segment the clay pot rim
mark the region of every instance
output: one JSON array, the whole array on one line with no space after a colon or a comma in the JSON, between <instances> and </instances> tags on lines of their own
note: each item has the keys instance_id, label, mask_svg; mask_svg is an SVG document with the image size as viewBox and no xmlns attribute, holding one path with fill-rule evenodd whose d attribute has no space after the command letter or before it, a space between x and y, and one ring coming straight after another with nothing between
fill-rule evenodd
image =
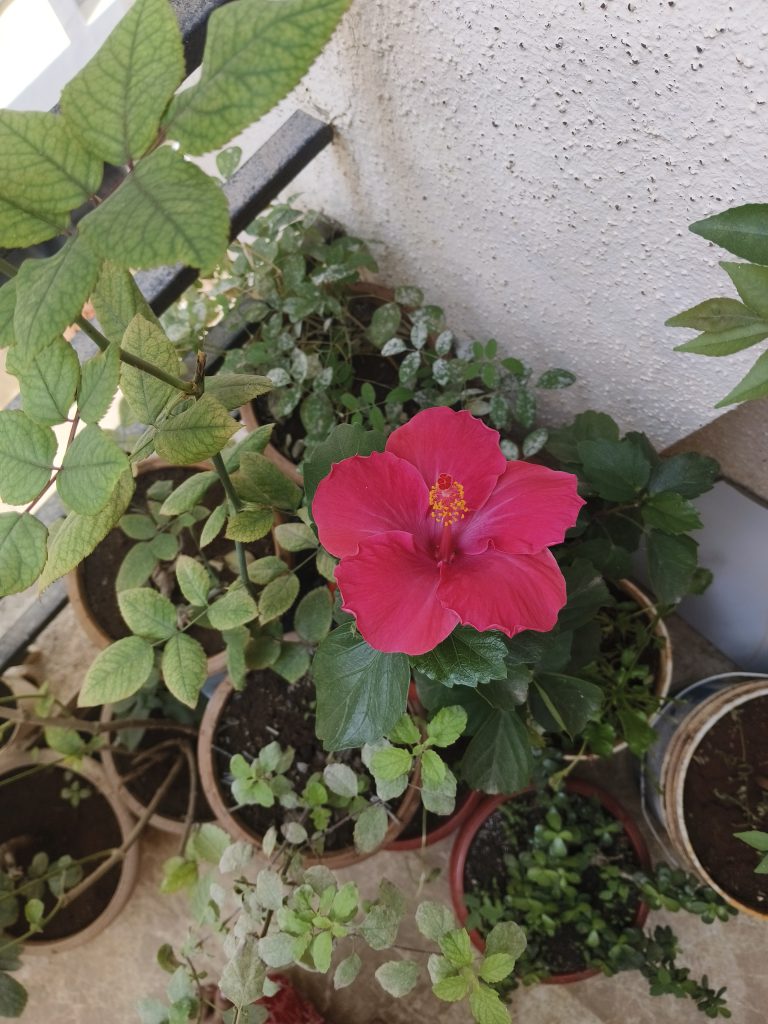
<instances>
[{"instance_id":1,"label":"clay pot rim","mask_svg":"<svg viewBox=\"0 0 768 1024\"><path fill-rule=\"evenodd\" d=\"M198 734L198 764L203 790L217 821L234 839L245 841L261 850L261 838L247 829L229 809L224 802L215 768L213 752L213 741L220 716L229 698L235 691L229 676L221 680L208 702ZM390 820L390 824L381 846L369 853L361 854L351 847L330 853L326 856L305 855L302 860L305 867L322 864L332 869L344 868L359 863L383 849L396 839L415 814L420 804L420 791L418 787L418 777L414 776L398 806L394 821Z\"/></svg>"},{"instance_id":2,"label":"clay pot rim","mask_svg":"<svg viewBox=\"0 0 768 1024\"><path fill-rule=\"evenodd\" d=\"M97 918L80 931L59 939L28 942L24 944L24 952L32 954L47 954L54 950L58 951L73 948L91 940L115 920L126 904L137 881L140 862L139 844L135 842L116 866L119 871L118 883L109 902ZM113 791L101 766L91 758L83 758L76 767L61 764L59 755L50 750L40 749L34 756L28 753L19 754L0 764L0 776L20 768L30 767L43 763L62 771L69 771L81 776L97 789L107 802L116 820L124 843L133 828L133 821Z\"/></svg>"},{"instance_id":3,"label":"clay pot rim","mask_svg":"<svg viewBox=\"0 0 768 1024\"><path fill-rule=\"evenodd\" d=\"M404 839L396 839L385 848L390 852L405 852L418 851L435 844L457 831L485 798L485 794L471 789L465 799L443 823L423 836Z\"/></svg>"},{"instance_id":4,"label":"clay pot rim","mask_svg":"<svg viewBox=\"0 0 768 1024\"><path fill-rule=\"evenodd\" d=\"M449 863L449 878L453 907L460 924L464 925L469 914L464 899L464 869L471 844L482 824L501 805L533 791L537 788L529 786L512 794L503 794L485 799L464 824L454 842ZM606 810L621 823L643 869L649 870L651 866L651 857L645 840L636 822L615 798L597 786L584 780L566 780L565 785L566 792L597 798ZM545 984L568 984L590 978L602 973L597 967L581 971L557 974L541 981ZM649 906L639 899L634 924L640 929L648 918ZM472 943L482 952L485 947L484 940L477 930L471 930L470 935Z\"/></svg>"},{"instance_id":5,"label":"clay pot rim","mask_svg":"<svg viewBox=\"0 0 768 1024\"><path fill-rule=\"evenodd\" d=\"M106 747L99 751L106 777L111 788L117 797L134 817L140 818L147 808L125 785L116 765L112 751ZM183 820L172 818L157 811L149 817L148 825L164 832L183 836L187 826ZM106 704L101 707L100 722L107 723L112 721L114 713L114 705ZM193 758L197 756L197 743L193 747ZM186 778L186 765L183 773Z\"/></svg>"},{"instance_id":6,"label":"clay pot rim","mask_svg":"<svg viewBox=\"0 0 768 1024\"><path fill-rule=\"evenodd\" d=\"M694 753L705 736L719 721L732 711L754 699L768 699L768 676L727 687L696 705L680 723L670 741L663 763L661 785L667 830L673 846L698 876L730 905L739 911L759 920L768 920L768 907L763 911L741 901L726 890L712 877L700 859L691 840L685 823L684 804L684 792L687 775Z\"/></svg>"}]
</instances>

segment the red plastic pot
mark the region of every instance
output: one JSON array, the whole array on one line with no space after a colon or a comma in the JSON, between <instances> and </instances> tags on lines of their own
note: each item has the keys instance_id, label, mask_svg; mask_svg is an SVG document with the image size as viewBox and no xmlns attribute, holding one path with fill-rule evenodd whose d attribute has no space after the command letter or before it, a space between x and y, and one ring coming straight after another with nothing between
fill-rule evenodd
<instances>
[{"instance_id":1,"label":"red plastic pot","mask_svg":"<svg viewBox=\"0 0 768 1024\"><path fill-rule=\"evenodd\" d=\"M293 986L288 978L279 974L270 974L271 980L281 985L279 992L270 997L265 997L258 1001L258 1005L262 1005L270 1012L266 1024L327 1024L326 1018L321 1015L314 1006L301 996Z\"/></svg>"},{"instance_id":2,"label":"red plastic pot","mask_svg":"<svg viewBox=\"0 0 768 1024\"><path fill-rule=\"evenodd\" d=\"M464 899L464 871L469 849L479 829L490 815L501 805L533 791L535 787L530 786L514 794L497 796L484 800L466 821L456 839L452 850L449 870L452 901L457 918L463 925L469 915ZM611 815L621 823L642 868L648 871L651 867L651 859L647 845L637 825L618 801L598 787L583 780L568 780L565 784L566 791L588 797L595 797ZM543 980L543 984L567 984L588 979L602 973L596 968L581 971L554 975ZM634 922L637 927L642 927L647 919L649 907L639 900ZM469 933L473 944L482 952L485 946L484 940L476 929Z\"/></svg>"}]
</instances>

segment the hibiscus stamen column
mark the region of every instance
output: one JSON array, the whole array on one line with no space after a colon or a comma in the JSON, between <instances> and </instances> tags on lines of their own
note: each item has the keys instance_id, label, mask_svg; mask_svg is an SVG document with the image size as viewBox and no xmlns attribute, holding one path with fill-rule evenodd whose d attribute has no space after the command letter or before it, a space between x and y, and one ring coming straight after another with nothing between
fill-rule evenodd
<instances>
[{"instance_id":1,"label":"hibiscus stamen column","mask_svg":"<svg viewBox=\"0 0 768 1024\"><path fill-rule=\"evenodd\" d=\"M452 534L451 526L465 517L467 507L464 496L464 488L462 484L452 478L449 474L441 473L431 488L429 494L430 514L443 528L437 551L437 559L442 562L449 562L453 557Z\"/></svg>"}]
</instances>

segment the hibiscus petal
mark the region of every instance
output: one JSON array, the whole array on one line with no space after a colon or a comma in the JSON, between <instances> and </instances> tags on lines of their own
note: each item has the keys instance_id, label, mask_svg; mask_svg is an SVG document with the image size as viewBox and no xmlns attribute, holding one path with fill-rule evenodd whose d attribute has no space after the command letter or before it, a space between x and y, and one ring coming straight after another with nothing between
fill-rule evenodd
<instances>
[{"instance_id":1,"label":"hibiscus petal","mask_svg":"<svg viewBox=\"0 0 768 1024\"><path fill-rule=\"evenodd\" d=\"M438 591L439 597L444 606L457 614L462 622L482 631L494 629L511 636L528 629L545 632L554 627L560 610L566 602L566 585L557 563L549 551L532 554L512 554L490 547L486 551L475 554L458 554L452 561L441 566L441 581Z\"/></svg>"},{"instance_id":2,"label":"hibiscus petal","mask_svg":"<svg viewBox=\"0 0 768 1024\"><path fill-rule=\"evenodd\" d=\"M354 554L362 540L389 531L405 531L422 535L429 529L429 501L428 490L416 469L408 462L385 452L352 457L334 465L329 475L322 480L317 489L312 507L321 543L330 553L338 557Z\"/></svg>"},{"instance_id":3,"label":"hibiscus petal","mask_svg":"<svg viewBox=\"0 0 768 1024\"><path fill-rule=\"evenodd\" d=\"M464 552L484 551L489 542L509 553L531 554L563 541L566 530L573 526L584 501L577 493L577 478L571 474L528 463L514 461L509 464L484 506L456 527L458 548Z\"/></svg>"},{"instance_id":4,"label":"hibiscus petal","mask_svg":"<svg viewBox=\"0 0 768 1024\"><path fill-rule=\"evenodd\" d=\"M499 434L465 411L458 412L442 407L425 410L417 414L407 423L393 432L387 440L386 451L410 462L419 470L429 488L441 474L447 474L463 485L466 503L469 509L478 509L485 503L508 463L499 448Z\"/></svg>"},{"instance_id":5,"label":"hibiscus petal","mask_svg":"<svg viewBox=\"0 0 768 1024\"><path fill-rule=\"evenodd\" d=\"M440 577L438 563L416 544L412 535L404 532L391 532L362 542L357 554L343 559L335 573L343 601L342 608L356 617L358 629L371 647L386 653L400 652L415 656L429 651L444 639L458 623L458 615L444 608L437 596Z\"/></svg>"}]
</instances>

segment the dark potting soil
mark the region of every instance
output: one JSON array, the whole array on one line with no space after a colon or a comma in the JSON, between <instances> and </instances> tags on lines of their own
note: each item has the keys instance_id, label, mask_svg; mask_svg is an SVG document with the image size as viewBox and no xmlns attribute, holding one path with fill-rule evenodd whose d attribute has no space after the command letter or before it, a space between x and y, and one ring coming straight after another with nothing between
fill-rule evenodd
<instances>
[{"instance_id":1,"label":"dark potting soil","mask_svg":"<svg viewBox=\"0 0 768 1024\"><path fill-rule=\"evenodd\" d=\"M120 828L108 802L92 785L79 776L75 776L91 793L74 808L60 796L66 784L64 769L50 767L0 787L0 855L6 871L10 860L25 869L37 852L47 853L51 862L66 854L77 859L120 846L122 839ZM30 942L60 939L83 930L105 910L119 883L119 867L115 866L69 906L59 912L40 935L31 937ZM27 927L23 918L7 930L14 936L24 934ZM46 914L52 909L56 901L48 889L43 900ZM100 858L82 866L86 877L101 863ZM22 774L27 768L2 775L3 781Z\"/></svg>"},{"instance_id":2,"label":"dark potting soil","mask_svg":"<svg viewBox=\"0 0 768 1024\"><path fill-rule=\"evenodd\" d=\"M485 892L492 898L504 898L509 880L505 859L508 854L526 849L536 826L544 821L546 811L533 804L534 794L527 794L518 798L532 804L523 825L512 826L498 809L489 816L478 831L469 849L464 870L464 891L478 896ZM562 924L552 937L538 937L538 959L546 964L552 974L565 974L583 971L588 965L582 954L584 939L572 925ZM609 905L600 900L598 894L603 887L597 869L588 868L582 875L579 889L583 896L599 910L602 916L619 927L631 926L637 912L637 902L630 905ZM630 872L638 869L641 865L627 834L623 831L612 837L612 844L603 851L613 864ZM584 801L590 799L577 794L570 794L570 801Z\"/></svg>"},{"instance_id":3,"label":"dark potting soil","mask_svg":"<svg viewBox=\"0 0 768 1024\"><path fill-rule=\"evenodd\" d=\"M83 587L85 601L91 614L104 632L113 640L129 636L130 632L120 613L115 586L118 571L127 553L137 542L125 535L121 529L115 527L78 568ZM175 487L198 472L190 467L167 467L150 470L136 478L136 489L129 511L146 513L145 494L154 482L170 479ZM200 642L208 656L220 653L224 648L222 637L217 631L195 625L186 630L188 634ZM220 560L232 549L232 543L219 536L205 548L206 557L211 561ZM212 509L224 501L224 493L220 483L214 482L201 503ZM255 558L274 553L270 535L246 546ZM199 553L186 528L181 535L181 553L194 556ZM174 603L184 601L172 574L172 581L169 596ZM218 577L225 583L233 582L236 574L225 565ZM196 524L192 528L198 537L203 524Z\"/></svg>"},{"instance_id":4,"label":"dark potting soil","mask_svg":"<svg viewBox=\"0 0 768 1024\"><path fill-rule=\"evenodd\" d=\"M258 755L259 750L271 742L278 741L282 747L292 746L295 751L294 763L286 774L298 792L302 792L311 775L323 771L329 757L315 733L315 692L310 680L306 677L291 685L269 669L248 672L244 689L233 693L222 710L214 737L214 763L222 796L227 805L234 806L229 784L229 763L231 756L239 752L249 761ZM277 804L270 809L254 805L240 808L235 815L247 829L258 836L263 836L272 825L279 826L289 820L298 820L298 812L285 810ZM326 835L325 848L329 853L353 846L353 822L346 822ZM365 771L358 752L351 751L333 756L359 773ZM340 809L334 811L331 826L347 816L347 811ZM307 823L308 833L312 831L311 823Z\"/></svg>"},{"instance_id":5,"label":"dark potting soil","mask_svg":"<svg viewBox=\"0 0 768 1024\"><path fill-rule=\"evenodd\" d=\"M142 772L126 782L126 788L141 805L146 807L162 785L180 753L178 746L157 752L154 757L150 754L146 761L138 762L136 754L113 753L114 764L119 776L129 775L144 765ZM213 821L214 817L203 792L197 768L197 762L194 737L170 729L145 731L136 751L149 752L160 745L172 740L180 740L190 745L196 772L196 797L193 812L193 820L197 822ZM158 806L156 813L173 820L184 821L187 813L190 788L188 763L185 757L182 766Z\"/></svg>"},{"instance_id":6,"label":"dark potting soil","mask_svg":"<svg viewBox=\"0 0 768 1024\"><path fill-rule=\"evenodd\" d=\"M691 842L702 864L721 888L745 904L763 912L768 911L768 876L754 873L760 855L735 837L732 833L751 830L768 831L768 697L758 697L721 718L704 736L694 752L686 776L683 798L684 818Z\"/></svg>"}]
</instances>

